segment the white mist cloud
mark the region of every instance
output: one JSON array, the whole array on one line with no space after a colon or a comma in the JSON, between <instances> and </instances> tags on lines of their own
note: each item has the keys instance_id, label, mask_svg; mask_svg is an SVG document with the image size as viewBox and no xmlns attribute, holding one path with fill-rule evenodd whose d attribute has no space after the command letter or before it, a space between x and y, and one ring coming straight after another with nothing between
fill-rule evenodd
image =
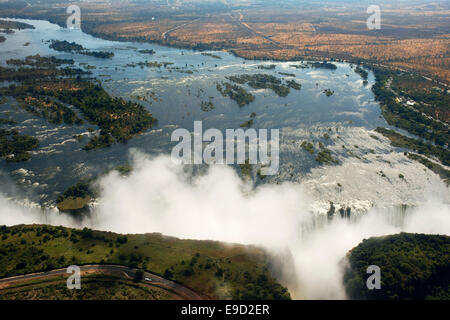
<instances>
[{"instance_id":1,"label":"white mist cloud","mask_svg":"<svg viewBox=\"0 0 450 320\"><path fill-rule=\"evenodd\" d=\"M55 209L40 209L37 205L29 203L23 204L15 203L8 199L0 192L0 225L5 225L9 226L23 224L41 224L60 225L77 227L77 224L69 217L61 214Z\"/></svg>"},{"instance_id":2,"label":"white mist cloud","mask_svg":"<svg viewBox=\"0 0 450 320\"><path fill-rule=\"evenodd\" d=\"M96 209L94 218L98 223L98 227L122 233L160 232L182 238L209 239L245 243L269 244L260 235L270 240L272 246L286 245L298 232L298 225L304 217L298 212L307 212L308 202L299 185L287 183L281 185L261 187L252 192L233 170L226 166L211 167L207 174L192 178L190 174L183 172L182 167L174 165L169 157L161 156L150 160L141 154L134 156L135 169L129 177L120 177L117 172L111 173L100 181L102 193L99 205Z\"/></svg>"}]
</instances>

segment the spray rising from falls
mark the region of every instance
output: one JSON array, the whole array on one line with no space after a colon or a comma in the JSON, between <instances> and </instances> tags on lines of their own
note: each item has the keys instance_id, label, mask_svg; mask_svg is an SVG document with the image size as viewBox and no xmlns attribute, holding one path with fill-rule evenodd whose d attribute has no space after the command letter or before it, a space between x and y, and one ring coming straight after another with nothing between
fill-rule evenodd
<instances>
[{"instance_id":1,"label":"spray rising from falls","mask_svg":"<svg viewBox=\"0 0 450 320\"><path fill-rule=\"evenodd\" d=\"M263 245L274 257L273 265L278 265L280 279L287 285L295 298L320 299L345 299L340 263L348 251L365 238L401 232L414 232L450 234L450 210L448 204L448 189L442 186L438 187L428 201L420 207L408 209L406 214L400 210L375 209L356 219L342 219L337 214L333 220L313 214L310 209L314 200L307 194L302 184L288 183L264 185L254 189L237 176L234 170L225 166L213 166L204 174L195 176L172 163L168 156L152 158L138 153L133 156L133 172L127 177L120 176L117 172L112 172L99 181L101 196L89 219L81 224L97 229L125 233L139 233L158 232L168 235L183 238L216 240L237 243ZM43 221L50 214L24 212L0 199L1 205L0 224L43 222L73 226L73 222L61 218Z\"/></svg>"}]
</instances>

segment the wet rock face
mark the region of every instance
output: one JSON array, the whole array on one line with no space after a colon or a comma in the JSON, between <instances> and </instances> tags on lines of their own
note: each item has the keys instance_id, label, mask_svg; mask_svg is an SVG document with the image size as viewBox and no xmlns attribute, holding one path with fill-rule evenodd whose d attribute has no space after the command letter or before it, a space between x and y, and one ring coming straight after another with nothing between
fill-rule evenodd
<instances>
[{"instance_id":1,"label":"wet rock face","mask_svg":"<svg viewBox=\"0 0 450 320\"><path fill-rule=\"evenodd\" d=\"M342 206L342 207L337 210L337 211L342 219L350 219L351 215L351 208L349 207ZM334 217L336 213L336 208L333 202L331 200L330 203L330 207L327 213L327 216L328 220L332 220Z\"/></svg>"},{"instance_id":2,"label":"wet rock face","mask_svg":"<svg viewBox=\"0 0 450 320\"><path fill-rule=\"evenodd\" d=\"M329 220L332 220L334 216L335 212L335 210L336 210L334 205L333 202L330 201L330 208L328 212L327 211L327 216Z\"/></svg>"},{"instance_id":3,"label":"wet rock face","mask_svg":"<svg viewBox=\"0 0 450 320\"><path fill-rule=\"evenodd\" d=\"M349 219L351 215L351 209L352 208L348 207L344 209L344 207L343 207L339 209L339 211L341 218L344 218Z\"/></svg>"}]
</instances>

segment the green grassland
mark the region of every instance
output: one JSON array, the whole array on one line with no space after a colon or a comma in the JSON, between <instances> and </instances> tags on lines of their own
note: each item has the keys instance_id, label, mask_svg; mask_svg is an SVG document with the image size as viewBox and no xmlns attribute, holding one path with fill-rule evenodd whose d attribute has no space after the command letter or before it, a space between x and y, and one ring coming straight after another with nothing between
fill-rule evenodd
<instances>
[{"instance_id":1,"label":"green grassland","mask_svg":"<svg viewBox=\"0 0 450 320\"><path fill-rule=\"evenodd\" d=\"M348 297L352 299L367 299L400 300L411 299L419 300L428 299L450 299L450 237L448 236L400 233L401 234L372 238L365 240L347 254L349 265L345 272L344 281ZM369 265L379 266L381 270L381 290L367 290L366 281L369 276L366 272Z\"/></svg>"},{"instance_id":2,"label":"green grassland","mask_svg":"<svg viewBox=\"0 0 450 320\"><path fill-rule=\"evenodd\" d=\"M89 229L78 230L69 228L38 225L26 226L0 227L0 276L4 277L60 268L70 265L97 264L117 264L146 270L183 284L193 289L207 298L236 299L289 299L289 292L275 281L268 269L265 251L258 248L249 246L227 244L211 241L182 240L157 234L121 235L109 232L93 231Z\"/></svg>"},{"instance_id":3,"label":"green grassland","mask_svg":"<svg viewBox=\"0 0 450 320\"><path fill-rule=\"evenodd\" d=\"M66 212L70 213L85 212L87 209L87 207L91 200L91 197L87 196L85 197L68 197L58 203L57 207L60 212Z\"/></svg>"},{"instance_id":4,"label":"green grassland","mask_svg":"<svg viewBox=\"0 0 450 320\"><path fill-rule=\"evenodd\" d=\"M312 143L307 141L303 141L301 145L302 148L312 154L316 153L315 152L314 147Z\"/></svg>"}]
</instances>

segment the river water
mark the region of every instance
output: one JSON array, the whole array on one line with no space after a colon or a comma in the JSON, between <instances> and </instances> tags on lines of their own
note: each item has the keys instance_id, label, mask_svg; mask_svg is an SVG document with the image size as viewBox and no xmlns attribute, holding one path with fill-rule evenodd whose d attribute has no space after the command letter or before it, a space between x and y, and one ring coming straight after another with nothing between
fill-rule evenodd
<instances>
[{"instance_id":1,"label":"river water","mask_svg":"<svg viewBox=\"0 0 450 320\"><path fill-rule=\"evenodd\" d=\"M18 194L34 202L51 205L60 193L83 177L92 176L129 161L130 151L135 149L148 154L169 153L174 144L169 140L175 128L185 128L192 131L194 121L203 120L203 128L236 129L255 112L253 128L277 129L281 131L279 173L257 183L302 182L309 186L310 191L322 200L322 212L328 200L344 202L354 200L352 188L336 191L336 186L354 177L353 169L345 167L350 162L361 170L371 170L371 175L362 174L362 180L370 181L373 174L385 167L397 170L386 157L392 158L392 149L386 140L370 138L371 131L378 126L386 126L371 90L374 80L373 74L369 73L368 85L364 85L360 76L346 63L335 63L337 70L306 68L294 68L301 62L281 62L244 60L225 52L211 52L222 59L204 55L200 52L160 46L155 44L107 41L93 37L78 30L69 30L44 21L18 19L35 26L35 30L22 30L6 36L6 42L0 44L1 64L5 65L7 59L20 58L36 54L74 59L77 67L95 66L89 69L111 95L140 102L158 119L158 124L143 134L123 144L88 152L82 150L88 139L78 142L73 135L89 135L88 128L99 129L89 124L78 125L54 125L19 108L13 99L0 106L0 116L13 118L19 124L12 126L22 132L39 138L40 145L29 162L7 163L3 159L0 164L3 180L2 191L11 196ZM255 101L243 107L217 91L216 84L226 80L226 76L258 73L270 74L286 80L294 79L302 85L300 92L292 89L288 97L280 97L270 90L257 90L244 86L256 97ZM392 198L390 190L376 185L356 189L363 193L356 198L361 207L371 207L386 191L386 197L397 205L405 203L412 197L409 186L399 191ZM113 59L101 59L85 55L57 52L49 48L49 41L54 39L73 41L91 50L114 52ZM306 140L316 143L321 142L343 163L338 166L320 166L314 156L301 149L300 144ZM131 65L145 61L173 62L168 68L143 68ZM405 168L414 167L418 172L423 170L401 156L401 149L395 161L403 163ZM201 101L214 103L214 109L202 112ZM275 69L258 70L258 66L276 64ZM328 97L322 92L326 89L334 90L334 95ZM153 55L138 52L149 49L156 51ZM137 96L147 96L147 102L135 100ZM279 73L296 74L294 78ZM325 133L331 135L330 139L323 138ZM398 191L398 183L391 187ZM334 188L326 187L333 182Z\"/></svg>"}]
</instances>

